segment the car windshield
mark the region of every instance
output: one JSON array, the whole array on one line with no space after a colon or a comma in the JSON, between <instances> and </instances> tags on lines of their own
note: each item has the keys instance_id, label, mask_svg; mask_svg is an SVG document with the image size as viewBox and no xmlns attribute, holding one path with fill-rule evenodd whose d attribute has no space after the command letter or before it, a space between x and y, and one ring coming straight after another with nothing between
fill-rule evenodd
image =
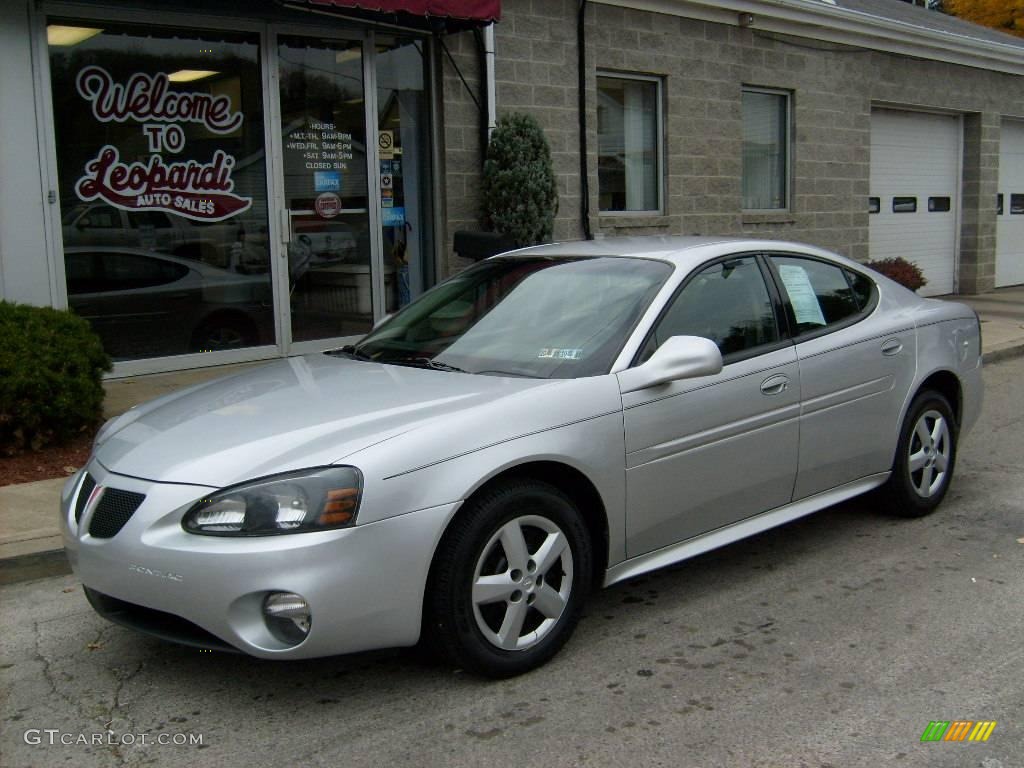
<instances>
[{"instance_id":1,"label":"car windshield","mask_svg":"<svg viewBox=\"0 0 1024 768\"><path fill-rule=\"evenodd\" d=\"M571 258L511 257L486 260L430 290L345 352L359 359L472 373L543 378L576 378L607 373L633 328L671 272L669 264L651 260L608 257Z\"/></svg>"}]
</instances>

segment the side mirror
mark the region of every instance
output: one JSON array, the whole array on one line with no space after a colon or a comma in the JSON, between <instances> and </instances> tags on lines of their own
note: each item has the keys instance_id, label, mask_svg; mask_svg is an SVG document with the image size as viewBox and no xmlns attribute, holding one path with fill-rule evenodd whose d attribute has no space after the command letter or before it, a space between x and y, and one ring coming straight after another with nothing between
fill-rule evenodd
<instances>
[{"instance_id":1,"label":"side mirror","mask_svg":"<svg viewBox=\"0 0 1024 768\"><path fill-rule=\"evenodd\" d=\"M82 230L91 227L91 220L87 217L82 217L77 220L75 225L77 229Z\"/></svg>"},{"instance_id":2,"label":"side mirror","mask_svg":"<svg viewBox=\"0 0 1024 768\"><path fill-rule=\"evenodd\" d=\"M723 364L721 353L717 345L707 338L692 336L673 336L664 342L644 364L618 373L621 393L637 391L678 380L718 374L722 370Z\"/></svg>"}]
</instances>

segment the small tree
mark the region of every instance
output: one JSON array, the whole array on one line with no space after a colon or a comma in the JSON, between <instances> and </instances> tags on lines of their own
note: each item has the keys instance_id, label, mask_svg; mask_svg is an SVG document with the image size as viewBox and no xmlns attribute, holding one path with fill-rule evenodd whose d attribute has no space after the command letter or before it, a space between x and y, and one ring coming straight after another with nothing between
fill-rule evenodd
<instances>
[{"instance_id":1,"label":"small tree","mask_svg":"<svg viewBox=\"0 0 1024 768\"><path fill-rule=\"evenodd\" d=\"M500 118L492 134L483 171L483 211L485 219L498 232L514 240L517 246L527 246L550 240L553 230L553 221L558 209L557 185L551 158L550 148L541 128L532 116L520 113L511 113Z\"/></svg>"},{"instance_id":2,"label":"small tree","mask_svg":"<svg viewBox=\"0 0 1024 768\"><path fill-rule=\"evenodd\" d=\"M942 10L951 15L1010 34L1024 37L1024 4L1017 0L943 0Z\"/></svg>"}]
</instances>

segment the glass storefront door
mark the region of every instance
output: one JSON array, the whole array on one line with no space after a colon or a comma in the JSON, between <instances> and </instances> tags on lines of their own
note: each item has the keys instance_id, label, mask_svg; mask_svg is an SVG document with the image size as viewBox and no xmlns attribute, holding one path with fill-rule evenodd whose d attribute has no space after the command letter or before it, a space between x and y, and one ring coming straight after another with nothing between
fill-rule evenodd
<instances>
[{"instance_id":1,"label":"glass storefront door","mask_svg":"<svg viewBox=\"0 0 1024 768\"><path fill-rule=\"evenodd\" d=\"M407 303L434 283L431 134L427 41L338 25L336 30L272 24L248 24L248 31L204 28L200 21L167 15L166 26L105 20L99 10L93 19L47 18L47 28L68 307L90 320L121 375L322 350L367 332L376 321Z\"/></svg>"},{"instance_id":2,"label":"glass storefront door","mask_svg":"<svg viewBox=\"0 0 1024 768\"><path fill-rule=\"evenodd\" d=\"M292 343L362 334L372 328L374 317L367 169L366 124L362 40L333 40L281 35L277 44L284 200L287 212L283 220Z\"/></svg>"},{"instance_id":3,"label":"glass storefront door","mask_svg":"<svg viewBox=\"0 0 1024 768\"><path fill-rule=\"evenodd\" d=\"M283 200L287 210L282 226L286 252L291 349L311 347L303 342L325 342L366 333L375 321L408 303L434 282L432 229L430 127L427 84L426 45L424 40L366 33L355 40L281 34L277 38Z\"/></svg>"}]
</instances>

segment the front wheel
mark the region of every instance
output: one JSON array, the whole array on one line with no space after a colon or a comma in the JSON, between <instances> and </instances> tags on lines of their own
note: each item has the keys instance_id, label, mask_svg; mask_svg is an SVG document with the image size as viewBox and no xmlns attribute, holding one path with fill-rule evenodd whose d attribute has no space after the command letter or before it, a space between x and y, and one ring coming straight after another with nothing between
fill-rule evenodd
<instances>
[{"instance_id":1,"label":"front wheel","mask_svg":"<svg viewBox=\"0 0 1024 768\"><path fill-rule=\"evenodd\" d=\"M486 677L506 678L534 669L550 659L566 642L575 627L591 584L592 552L588 532L574 503L556 487L537 481L521 480L505 483L472 500L452 524L441 545L428 588L426 629L432 642L458 666Z\"/></svg>"},{"instance_id":2,"label":"front wheel","mask_svg":"<svg viewBox=\"0 0 1024 768\"><path fill-rule=\"evenodd\" d=\"M934 511L942 501L950 485L955 465L958 433L951 406L946 398L938 392L924 391L916 396L908 411L902 427L891 477L881 489L881 496L890 512L903 517L919 517Z\"/></svg>"}]
</instances>

